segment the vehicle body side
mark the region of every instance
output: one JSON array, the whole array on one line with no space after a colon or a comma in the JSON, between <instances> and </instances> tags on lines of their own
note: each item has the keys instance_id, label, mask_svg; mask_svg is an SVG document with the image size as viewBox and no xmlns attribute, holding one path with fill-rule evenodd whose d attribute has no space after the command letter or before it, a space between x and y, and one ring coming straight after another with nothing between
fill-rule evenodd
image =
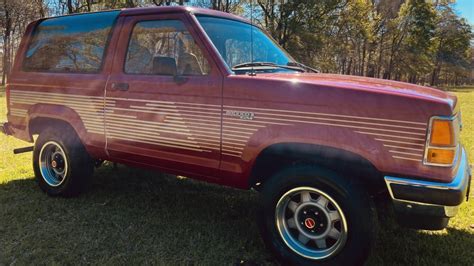
<instances>
[{"instance_id":1,"label":"vehicle body side","mask_svg":"<svg viewBox=\"0 0 474 266\"><path fill-rule=\"evenodd\" d=\"M451 182L458 167L430 167L422 164L429 118L435 114L441 116L454 115L456 103L440 96L428 99L424 96L402 94L396 91L379 90L380 85L367 78L350 77L342 79L336 76L319 74L302 74L289 76L284 74L233 75L195 18L194 14L209 15L241 20L237 17L207 10L178 8L162 8L157 11L149 9L122 10L111 32L102 68L99 73L89 74L45 73L24 72L22 68L24 55L33 31L39 21L30 24L21 43L7 87L7 95L9 110L8 117L13 135L32 142L32 135L36 133L30 128L36 119L64 120L74 128L90 154L95 158L155 168L212 182L240 188L251 188L260 178L254 176L259 155L270 148L283 145L295 147L294 152L300 150L301 143L310 147L301 153L311 154L311 147L327 147L345 154L353 154L362 158L381 174L395 174L439 182ZM113 79L126 81L129 77L122 73L126 37L120 35L130 30L131 24L126 22L129 18L147 19L147 15L151 19L172 17L182 19L205 53L212 70L207 79L188 79L189 87L172 92L158 95L147 87L142 88L141 100L189 103L194 103L204 94L207 98L200 104L209 104L220 110L219 115L208 121L203 121L200 135L217 134L220 143L211 147L209 158L202 159L203 152L185 150L171 147L159 147L152 143L144 143L131 154L126 148L133 146L133 141L116 143L116 150L110 148L115 143L107 137L107 128L101 129L97 123L104 123L108 101L103 97L110 91ZM25 100L24 92L31 92L29 97L37 97L37 103L28 102L12 104L11 99ZM103 114L103 118L89 119L88 110L81 109L81 105ZM138 77L137 84L150 84L157 81L152 78ZM127 99L127 92L118 92L113 97ZM158 85L172 84L172 78L158 81ZM26 108L22 116L12 110ZM130 103L120 103L122 108L130 108ZM397 84L387 80L386 87ZM434 90L417 86L417 90ZM215 130L209 130L213 125Z\"/></svg>"}]
</instances>

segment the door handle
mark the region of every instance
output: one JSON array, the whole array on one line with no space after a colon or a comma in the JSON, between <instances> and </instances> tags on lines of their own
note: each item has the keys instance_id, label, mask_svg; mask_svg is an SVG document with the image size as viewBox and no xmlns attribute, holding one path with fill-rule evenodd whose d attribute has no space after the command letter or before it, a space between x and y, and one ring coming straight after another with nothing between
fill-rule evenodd
<instances>
[{"instance_id":1,"label":"door handle","mask_svg":"<svg viewBox=\"0 0 474 266\"><path fill-rule=\"evenodd\" d=\"M129 88L129 84L127 83L112 83L111 88L113 90L127 91Z\"/></svg>"}]
</instances>

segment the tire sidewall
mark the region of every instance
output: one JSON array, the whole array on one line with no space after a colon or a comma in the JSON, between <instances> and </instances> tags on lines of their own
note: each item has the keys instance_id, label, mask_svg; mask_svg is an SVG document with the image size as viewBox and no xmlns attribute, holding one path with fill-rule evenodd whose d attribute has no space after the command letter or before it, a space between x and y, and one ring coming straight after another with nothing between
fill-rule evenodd
<instances>
[{"instance_id":1,"label":"tire sidewall","mask_svg":"<svg viewBox=\"0 0 474 266\"><path fill-rule=\"evenodd\" d=\"M83 172L89 167L85 165L89 163L83 159L83 156L78 156L83 150L82 143L79 142L75 132L71 132L71 129L67 128L59 130L56 130L52 128L48 128L40 134L36 141L33 153L33 167L37 183L43 191L52 196L72 196L78 194L83 188L83 182L80 182L79 178L85 178L87 175L78 176L78 173ZM65 158L66 156L68 170L66 174L65 179L59 186L50 186L45 180L40 169L40 156L41 150L45 144L52 141L56 143L63 149ZM81 164L85 166L84 169L80 169Z\"/></svg>"},{"instance_id":2,"label":"tire sidewall","mask_svg":"<svg viewBox=\"0 0 474 266\"><path fill-rule=\"evenodd\" d=\"M309 166L296 166L284 170L277 173L268 180L264 185L261 195L261 207L259 212L259 226L265 242L281 261L292 264L303 265L309 265L313 264L322 265L358 265L363 263L368 255L375 235L374 212L372 205L369 198L359 186L341 177L335 173L327 169ZM281 196L291 189L304 186L313 187L326 193L337 202L343 212L347 222L348 234L346 242L343 248L337 253L328 258L320 260L313 260L304 258L291 250L284 242L277 229L275 219L275 207Z\"/></svg>"}]
</instances>

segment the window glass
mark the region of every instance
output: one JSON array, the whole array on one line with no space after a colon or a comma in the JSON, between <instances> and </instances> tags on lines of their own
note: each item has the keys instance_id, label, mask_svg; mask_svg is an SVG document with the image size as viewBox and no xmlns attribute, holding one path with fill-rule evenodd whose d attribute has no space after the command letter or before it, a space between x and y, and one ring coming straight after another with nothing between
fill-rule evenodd
<instances>
[{"instance_id":1,"label":"window glass","mask_svg":"<svg viewBox=\"0 0 474 266\"><path fill-rule=\"evenodd\" d=\"M35 28L32 39L28 47L24 60L23 69L27 71L50 72L92 73L97 72L101 69L105 49L111 29L115 20L118 15L118 11L106 12L76 15L53 18L44 20Z\"/></svg>"},{"instance_id":2,"label":"window glass","mask_svg":"<svg viewBox=\"0 0 474 266\"><path fill-rule=\"evenodd\" d=\"M156 21L144 21L137 23L133 29L129 44L125 65L125 72L133 74L179 75L192 75L196 76L209 74L210 68L209 64L202 52L182 22L178 20L158 20Z\"/></svg>"},{"instance_id":3,"label":"window glass","mask_svg":"<svg viewBox=\"0 0 474 266\"><path fill-rule=\"evenodd\" d=\"M253 62L269 62L281 65L285 65L289 62L294 61L291 57L287 55L285 51L278 46L269 36L257 27L250 25L246 23L222 18L206 16L197 16L198 20L217 49L230 68L238 64ZM253 40L253 59L252 56L251 46Z\"/></svg>"}]
</instances>

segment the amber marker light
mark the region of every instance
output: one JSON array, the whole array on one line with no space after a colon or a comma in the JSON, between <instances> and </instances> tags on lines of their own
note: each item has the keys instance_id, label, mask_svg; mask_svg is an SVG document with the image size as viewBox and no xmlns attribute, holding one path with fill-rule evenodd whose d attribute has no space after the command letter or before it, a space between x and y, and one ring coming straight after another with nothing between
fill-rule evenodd
<instances>
[{"instance_id":1,"label":"amber marker light","mask_svg":"<svg viewBox=\"0 0 474 266\"><path fill-rule=\"evenodd\" d=\"M447 165L452 164L455 156L455 150L451 149L443 149L429 148L428 151L428 162L436 164L440 164Z\"/></svg>"},{"instance_id":2,"label":"amber marker light","mask_svg":"<svg viewBox=\"0 0 474 266\"><path fill-rule=\"evenodd\" d=\"M437 119L433 121L431 132L430 144L434 146L455 146L454 139L454 133L452 121L448 120L437 120Z\"/></svg>"},{"instance_id":3,"label":"amber marker light","mask_svg":"<svg viewBox=\"0 0 474 266\"><path fill-rule=\"evenodd\" d=\"M459 133L458 129L459 125L458 116L452 117L433 117L430 124L430 129L424 159L425 164L439 166L452 166L456 156L457 144L457 136Z\"/></svg>"}]
</instances>

